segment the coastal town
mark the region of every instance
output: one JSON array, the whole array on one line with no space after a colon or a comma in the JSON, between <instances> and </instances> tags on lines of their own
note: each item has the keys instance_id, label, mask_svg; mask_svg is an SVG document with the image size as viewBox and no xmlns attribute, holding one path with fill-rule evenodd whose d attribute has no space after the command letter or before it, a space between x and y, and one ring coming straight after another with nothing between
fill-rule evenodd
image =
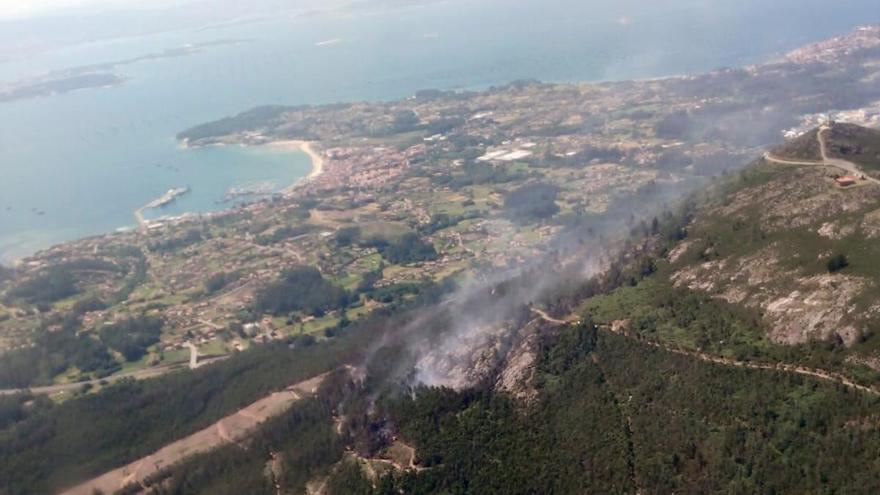
<instances>
[{"instance_id":1,"label":"coastal town","mask_svg":"<svg viewBox=\"0 0 880 495\"><path fill-rule=\"evenodd\" d=\"M297 107L263 107L182 132L178 137L186 147L217 145L276 146L307 153L313 162L312 174L279 194L214 213L145 221L141 210L161 207L189 190L173 189L135 213L139 229L78 240L43 250L0 274L0 350L26 349L47 335L71 332L71 339L102 340L108 329L140 318L161 317L161 331L139 343L143 351L126 355L122 346L108 351L116 365L89 370L73 362L54 369L33 385L72 383L173 363L188 363L195 351L201 359L228 355L265 342L332 338L354 320L417 297L432 285L478 278L493 270L526 262L559 249L554 240L574 226L615 214L617 205L662 205L668 200L759 158L767 145L802 134L823 118L876 126L880 105L880 27L864 27L846 36L800 49L779 60L740 69L724 69L702 75L639 81L596 83L547 83L520 81L482 91L423 91L400 101ZM317 268L316 291L341 290L345 303L309 305L273 299L274 290L283 290L286 274L299 274L305 266Z\"/></svg>"}]
</instances>

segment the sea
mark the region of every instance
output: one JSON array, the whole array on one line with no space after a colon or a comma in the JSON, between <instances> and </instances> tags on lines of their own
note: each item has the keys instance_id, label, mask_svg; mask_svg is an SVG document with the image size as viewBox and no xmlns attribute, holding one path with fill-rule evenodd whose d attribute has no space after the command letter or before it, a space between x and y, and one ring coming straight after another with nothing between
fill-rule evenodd
<instances>
[{"instance_id":1,"label":"sea","mask_svg":"<svg viewBox=\"0 0 880 495\"><path fill-rule=\"evenodd\" d=\"M421 89L480 89L520 79L552 81L598 81L661 77L764 62L804 44L848 32L860 25L880 22L880 0L447 0L430 2L387 2L384 9L361 9L309 15L286 13L67 46L0 62L0 85L70 68L123 61L112 70L125 78L123 84L0 103L0 260L10 262L57 243L135 226L133 211L173 188L188 187L191 191L166 208L148 211L150 217L215 211L233 206L228 197L230 190L257 187L279 190L307 176L311 163L303 153L260 147L182 148L174 136L185 128L265 104L312 104L403 98ZM188 48L174 56L148 56Z\"/></svg>"}]
</instances>

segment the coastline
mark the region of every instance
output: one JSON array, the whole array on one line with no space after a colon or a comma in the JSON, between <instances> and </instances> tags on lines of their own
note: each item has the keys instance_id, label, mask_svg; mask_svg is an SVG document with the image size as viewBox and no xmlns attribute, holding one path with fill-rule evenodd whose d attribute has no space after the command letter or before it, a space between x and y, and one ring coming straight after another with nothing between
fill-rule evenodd
<instances>
[{"instance_id":1,"label":"coastline","mask_svg":"<svg viewBox=\"0 0 880 495\"><path fill-rule=\"evenodd\" d=\"M285 150L302 152L308 156L311 162L311 170L308 175L298 180L293 184L283 189L282 192L286 194L291 192L305 181L312 181L318 178L324 172L325 160L313 147L314 143L310 141L296 140L287 140L283 141L277 141L266 143L266 146L278 148Z\"/></svg>"},{"instance_id":2,"label":"coastline","mask_svg":"<svg viewBox=\"0 0 880 495\"><path fill-rule=\"evenodd\" d=\"M311 164L311 168L310 172L307 176L299 178L292 184L281 190L281 193L288 194L292 192L306 181L312 181L319 177L324 171L325 160L313 147L314 142L301 140L284 140L269 142L259 145L276 148L287 151L298 151L304 153L309 157ZM149 230L149 223L144 216L144 212L149 206L143 206L138 208L133 212L136 223L137 231L142 234L147 234ZM180 146L185 149L190 149L197 148L200 146L192 146L186 139L181 142ZM211 144L214 146L224 146L226 143Z\"/></svg>"},{"instance_id":3,"label":"coastline","mask_svg":"<svg viewBox=\"0 0 880 495\"><path fill-rule=\"evenodd\" d=\"M134 211L134 216L136 220L137 225L137 229L140 233L144 235L148 233L148 225L145 218L143 214L145 207L140 207Z\"/></svg>"}]
</instances>

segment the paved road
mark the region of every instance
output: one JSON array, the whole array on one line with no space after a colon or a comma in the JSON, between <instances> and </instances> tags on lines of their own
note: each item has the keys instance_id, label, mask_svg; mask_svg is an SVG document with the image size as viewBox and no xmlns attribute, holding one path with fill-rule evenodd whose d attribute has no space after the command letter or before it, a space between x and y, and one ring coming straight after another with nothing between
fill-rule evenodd
<instances>
[{"instance_id":1,"label":"paved road","mask_svg":"<svg viewBox=\"0 0 880 495\"><path fill-rule=\"evenodd\" d=\"M189 367L191 369L195 369L199 366L198 357L198 349L195 345L190 342L185 342L184 346L189 348L190 352Z\"/></svg>"},{"instance_id":2,"label":"paved road","mask_svg":"<svg viewBox=\"0 0 880 495\"><path fill-rule=\"evenodd\" d=\"M852 162L836 158L829 157L827 151L827 141L825 137L826 133L831 130L830 127L823 126L818 133L818 137L822 158L825 163L845 170L855 177L859 178L864 177L865 180L880 185L880 180L866 174L861 170L859 166Z\"/></svg>"},{"instance_id":3,"label":"paved road","mask_svg":"<svg viewBox=\"0 0 880 495\"><path fill-rule=\"evenodd\" d=\"M829 157L827 150L826 133L832 129L826 126L822 126L817 135L822 161L792 160L779 158L774 156L769 152L764 154L764 159L774 163L789 165L804 165L829 166L841 169L846 173L855 177L875 184L880 185L880 180L871 176L866 174L857 164L849 161L837 158Z\"/></svg>"},{"instance_id":4,"label":"paved road","mask_svg":"<svg viewBox=\"0 0 880 495\"><path fill-rule=\"evenodd\" d=\"M84 384L97 385L102 381L109 383L113 383L123 379L130 378L140 380L159 376L172 371L182 369L186 367L186 363L175 363L110 376L100 379L95 379L86 381L48 386L35 387L27 389L6 389L0 390L0 395L11 395L26 392L37 395L50 395L55 393L79 390ZM228 358L230 356L219 356L202 360L198 365L203 366L210 363Z\"/></svg>"}]
</instances>

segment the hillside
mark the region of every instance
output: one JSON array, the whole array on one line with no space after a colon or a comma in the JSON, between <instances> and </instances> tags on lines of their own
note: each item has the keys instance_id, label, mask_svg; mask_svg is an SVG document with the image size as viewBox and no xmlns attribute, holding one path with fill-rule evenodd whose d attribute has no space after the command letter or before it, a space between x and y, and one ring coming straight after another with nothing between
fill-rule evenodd
<instances>
[{"instance_id":1,"label":"hillside","mask_svg":"<svg viewBox=\"0 0 880 495\"><path fill-rule=\"evenodd\" d=\"M828 136L828 151L831 156L852 161L871 171L880 171L880 130L867 128L851 124L835 124Z\"/></svg>"},{"instance_id":2,"label":"hillside","mask_svg":"<svg viewBox=\"0 0 880 495\"><path fill-rule=\"evenodd\" d=\"M637 287L619 290L614 294L586 304L602 322L623 321L635 332L694 349L707 350L733 358L805 363L859 377L868 385L877 385L880 369L880 257L880 186L867 180L843 188L833 179L842 172L833 166L780 164L765 157L739 173L724 179L698 198L697 212L684 240L670 248L668 255L658 263L658 273ZM681 291L689 297L705 298L728 307L735 316L726 325L694 326L687 317L675 314L681 301L670 302L668 293ZM858 163L871 163L877 131L846 125L835 125L827 140L831 148L853 150L846 158ZM817 159L804 152L819 133L814 131L773 151L773 156L794 159Z\"/></svg>"},{"instance_id":3,"label":"hillside","mask_svg":"<svg viewBox=\"0 0 880 495\"><path fill-rule=\"evenodd\" d=\"M632 229L627 245L606 270L583 285L560 279L556 288L500 325L496 340L464 340L480 353L476 361L458 364L473 380L467 388L413 386L412 375L424 365L419 339L430 339L435 349L465 316L495 311L530 288L541 269L438 304L435 300L349 328L341 339L311 345L307 370L287 359L288 376L300 376L346 362L361 363L352 373L338 373L310 398L263 425L249 437L168 467L119 493L320 493L324 494L449 493L877 493L879 464L880 337L877 333L880 248L875 245L880 186L867 182L842 189L827 166L785 165L761 159L740 172L724 177L650 224ZM19 472L78 471L72 478L119 464L107 458L83 468L34 436L79 406L76 400L27 419L7 434L16 441L1 455L18 460ZM234 372L247 361L269 371L285 354L280 346L259 358L247 352L216 365L230 385L249 378ZM154 442L169 437L163 417L147 409L135 427ZM112 388L95 396L88 414L112 409ZM190 378L163 378L163 393L174 397ZM218 408L185 424L188 432L221 414ZM96 421L87 437L122 431ZM349 344L355 359L327 352ZM129 385L131 401L145 401L146 393ZM14 487L42 486L16 474ZM125 455L128 460L149 451L141 448ZM259 383L271 384L283 376L272 374Z\"/></svg>"},{"instance_id":4,"label":"hillside","mask_svg":"<svg viewBox=\"0 0 880 495\"><path fill-rule=\"evenodd\" d=\"M207 215L144 219L140 229L97 236L52 247L21 261L10 276L0 273L0 353L0 389L35 387L70 398L83 386L158 373L188 364L192 358L219 358L265 343L299 339L331 339L376 310L392 310L433 284L481 279L572 248L604 253L604 243L643 219L649 224L666 205L718 175L738 170L753 157L755 148L777 140L781 129L797 128L812 116L828 113L872 117L880 100L880 29L868 28L799 51L796 56L747 68L727 69L684 77L600 83L544 83L526 80L475 91L426 90L404 99L307 106L263 106L180 132L182 146L245 145L292 149L307 141L322 163L321 172L279 195L227 195L229 209ZM132 339L119 339L125 328L142 327ZM114 332L101 332L101 327L129 321ZM308 283L301 291L288 291L300 281ZM807 138L807 148L820 144Z\"/></svg>"},{"instance_id":5,"label":"hillside","mask_svg":"<svg viewBox=\"0 0 880 495\"><path fill-rule=\"evenodd\" d=\"M866 172L880 172L880 130L868 128L853 124L843 123L831 123L823 133L822 137L826 143L826 153L828 158L852 161L865 169ZM822 153L819 141L819 135L822 129L814 129L776 148L771 152L775 156L785 160L822 161Z\"/></svg>"},{"instance_id":6,"label":"hillside","mask_svg":"<svg viewBox=\"0 0 880 495\"><path fill-rule=\"evenodd\" d=\"M41 251L0 276L0 494L89 493L106 473L127 494L656 493L877 493L880 450L880 180L876 179L877 131L844 124L825 125L756 158L755 150L808 117L836 109L870 112L880 95L880 28L835 41L832 60L814 59L830 53L825 44L790 60L679 78L598 84L519 82L479 91L424 91L403 100L296 107L262 107L185 131L179 135L185 146L313 144L325 170L279 196L260 198L216 214L150 221L147 229L92 237ZM226 429L273 395L318 376L322 384L264 423L231 432ZM173 465L140 467L164 457L154 454L208 430L212 449Z\"/></svg>"}]
</instances>

